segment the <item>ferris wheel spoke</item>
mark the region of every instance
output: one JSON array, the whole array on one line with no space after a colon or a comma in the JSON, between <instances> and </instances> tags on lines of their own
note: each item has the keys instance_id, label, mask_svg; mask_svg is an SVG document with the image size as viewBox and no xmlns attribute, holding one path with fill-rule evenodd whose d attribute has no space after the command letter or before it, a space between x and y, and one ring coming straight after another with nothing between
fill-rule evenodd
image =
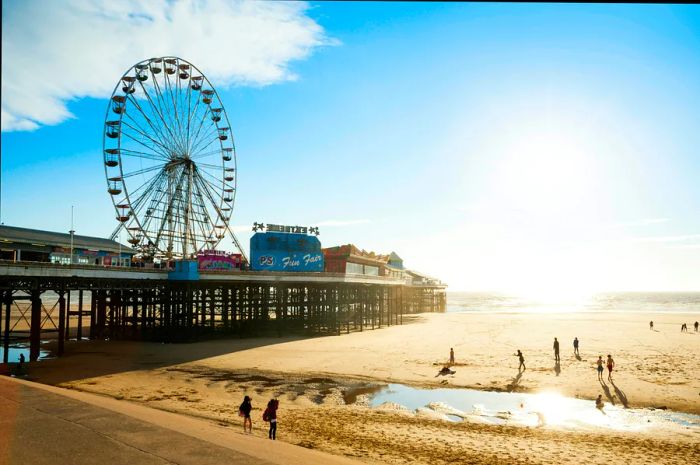
<instances>
[{"instance_id":1,"label":"ferris wheel spoke","mask_svg":"<svg viewBox=\"0 0 700 465\"><path fill-rule=\"evenodd\" d=\"M191 156L189 158L193 160L208 157L217 154L221 154L221 150L219 149L215 149L217 150L212 150L208 152L202 153L198 153L197 155ZM197 164L198 166L204 163L198 162ZM218 167L221 168L221 166Z\"/></svg>"},{"instance_id":2,"label":"ferris wheel spoke","mask_svg":"<svg viewBox=\"0 0 700 465\"><path fill-rule=\"evenodd\" d=\"M207 116L211 107L206 106L202 115L201 119L199 120L199 124L196 125L197 127L191 140L189 148L189 153L194 153L193 149L197 142L201 131L204 125L204 122L207 121Z\"/></svg>"},{"instance_id":3,"label":"ferris wheel spoke","mask_svg":"<svg viewBox=\"0 0 700 465\"><path fill-rule=\"evenodd\" d=\"M131 139L150 149L168 159L170 158L169 153L169 149L163 145L159 142L155 140L145 133L123 120L122 119L122 124L126 126L136 132L140 135L157 145L155 146L150 146L144 143L145 142L134 137L126 132L122 130L122 133L126 135ZM156 146L161 147L157 150Z\"/></svg>"},{"instance_id":4,"label":"ferris wheel spoke","mask_svg":"<svg viewBox=\"0 0 700 465\"><path fill-rule=\"evenodd\" d=\"M174 141L175 138L170 126L165 120L163 115L164 113L159 101L157 107L146 87L140 80L139 82L140 86L148 101L151 109L160 119L163 124L163 128L168 132L170 137L166 137L162 130L162 129L157 131L160 135L161 139L165 141ZM153 88L157 98L159 94L159 87L156 75L151 72L152 78ZM132 96L132 100L135 101L135 100ZM141 112L145 115L145 112Z\"/></svg>"},{"instance_id":5,"label":"ferris wheel spoke","mask_svg":"<svg viewBox=\"0 0 700 465\"><path fill-rule=\"evenodd\" d=\"M212 186L215 186L222 187L227 185L223 179L214 177L212 174L206 171L200 170L200 174L205 175L212 180L211 183Z\"/></svg>"},{"instance_id":6,"label":"ferris wheel spoke","mask_svg":"<svg viewBox=\"0 0 700 465\"><path fill-rule=\"evenodd\" d=\"M160 109L159 114L164 125L168 130L173 144L177 145L178 143L176 135L174 131L175 122L167 109L169 108L166 101L166 98L157 79L153 78L153 87L158 107ZM165 122L165 115L167 115L169 122ZM183 147L178 146L179 150L182 152Z\"/></svg>"},{"instance_id":7,"label":"ferris wheel spoke","mask_svg":"<svg viewBox=\"0 0 700 465\"><path fill-rule=\"evenodd\" d=\"M206 210L206 216L209 221L211 221L211 216L209 211L207 208L207 199L210 203L212 208L216 211L217 209L217 203L214 199L210 197L206 191L205 185L202 181L200 172L195 172L195 183L202 208Z\"/></svg>"},{"instance_id":8,"label":"ferris wheel spoke","mask_svg":"<svg viewBox=\"0 0 700 465\"><path fill-rule=\"evenodd\" d=\"M179 146L182 146L182 127L179 119L177 101L173 87L167 74L164 75L167 89L170 96L171 101L173 105L173 114L177 128L176 134L177 136Z\"/></svg>"},{"instance_id":9,"label":"ferris wheel spoke","mask_svg":"<svg viewBox=\"0 0 700 465\"><path fill-rule=\"evenodd\" d=\"M200 176L199 180L200 180L202 184L205 188L212 203L216 204L220 204L224 201L224 197L220 192L220 186L214 185L202 177Z\"/></svg>"},{"instance_id":10,"label":"ferris wheel spoke","mask_svg":"<svg viewBox=\"0 0 700 465\"><path fill-rule=\"evenodd\" d=\"M165 167L164 163L163 165L157 165L123 174L121 178L126 178L143 174L151 172L157 170L161 170Z\"/></svg>"},{"instance_id":11,"label":"ferris wheel spoke","mask_svg":"<svg viewBox=\"0 0 700 465\"><path fill-rule=\"evenodd\" d=\"M160 211L159 206L163 200L167 192L167 190L163 188L165 183L167 182L167 178L165 170L160 173L160 182L154 186L154 188L150 194L143 197L143 199L138 208L137 217L144 206L149 205L140 226L147 232L150 232L149 227L151 222L155 219L159 219L157 214ZM151 202L146 202L149 198Z\"/></svg>"},{"instance_id":12,"label":"ferris wheel spoke","mask_svg":"<svg viewBox=\"0 0 700 465\"><path fill-rule=\"evenodd\" d=\"M221 219L225 222L224 216L219 206L219 204L223 202L220 196L218 201L214 195L215 192L211 192L205 180L200 176L198 176L197 180L201 188L211 204L217 214L217 218Z\"/></svg>"},{"instance_id":13,"label":"ferris wheel spoke","mask_svg":"<svg viewBox=\"0 0 700 465\"><path fill-rule=\"evenodd\" d=\"M193 113L196 113L200 100L201 99L197 98L193 110L192 105L192 73L190 73L190 78L188 83L187 98L188 107L187 116L187 129L185 145L189 150L190 145L191 129L192 117Z\"/></svg>"},{"instance_id":14,"label":"ferris wheel spoke","mask_svg":"<svg viewBox=\"0 0 700 465\"><path fill-rule=\"evenodd\" d=\"M189 153L196 154L203 151L208 149L214 142L220 142L220 140L218 136L214 137L208 138L206 140L204 137L197 147L196 150L193 150ZM205 144L207 145L201 145L208 141L209 142ZM213 133L212 136L214 135Z\"/></svg>"},{"instance_id":15,"label":"ferris wheel spoke","mask_svg":"<svg viewBox=\"0 0 700 465\"><path fill-rule=\"evenodd\" d=\"M140 155L134 157L142 159L153 159L156 161L166 161L170 158L159 149L150 145L145 141L127 132L123 131L122 130L122 134L129 140L122 139L122 148L128 143L130 147L131 145L130 140L140 145L144 149L151 151L150 156L146 156ZM129 148L123 148L119 150L128 152L124 155L129 155L133 150Z\"/></svg>"},{"instance_id":16,"label":"ferris wheel spoke","mask_svg":"<svg viewBox=\"0 0 700 465\"><path fill-rule=\"evenodd\" d=\"M153 148L154 152L161 154L163 159L168 161L172 157L166 154L173 154L174 152L171 147L168 146L164 143L155 139L147 134L145 129L139 125L130 115L127 115L132 122L132 124L128 123L126 120L122 119L122 124L138 133L145 138L151 141L161 147L164 152L160 150L155 150L155 145Z\"/></svg>"},{"instance_id":17,"label":"ferris wheel spoke","mask_svg":"<svg viewBox=\"0 0 700 465\"><path fill-rule=\"evenodd\" d=\"M155 125L145 110L131 94L127 94L129 99L139 112L143 117L152 130L154 135L158 137L164 145L168 145L167 142L169 139L168 137L164 137L162 130ZM152 103L144 85L139 80L139 82L151 105ZM128 112L124 114L126 114L135 122L134 118L132 118ZM157 111L154 107L153 109Z\"/></svg>"},{"instance_id":18,"label":"ferris wheel spoke","mask_svg":"<svg viewBox=\"0 0 700 465\"><path fill-rule=\"evenodd\" d=\"M157 181L159 177L163 173L160 173L153 178L145 181L129 193L129 198L132 199L131 202L133 204L139 201L142 196L146 194ZM141 193L137 197L136 194L142 191L143 189L143 193Z\"/></svg>"},{"instance_id":19,"label":"ferris wheel spoke","mask_svg":"<svg viewBox=\"0 0 700 465\"><path fill-rule=\"evenodd\" d=\"M211 220L211 216L206 208L205 201L202 194L199 184L195 181L195 187L200 203L203 213L204 218L199 223L200 230L202 234L203 242L206 244L216 232L215 224ZM208 234L206 230L210 230Z\"/></svg>"},{"instance_id":20,"label":"ferris wheel spoke","mask_svg":"<svg viewBox=\"0 0 700 465\"><path fill-rule=\"evenodd\" d=\"M141 158L157 161L169 161L169 158L166 158L161 155L132 150L131 149L121 148L119 154L132 157Z\"/></svg>"},{"instance_id":21,"label":"ferris wheel spoke","mask_svg":"<svg viewBox=\"0 0 700 465\"><path fill-rule=\"evenodd\" d=\"M225 168L226 167L222 164L223 165L217 165L209 163L199 162L197 162L197 167L200 168L219 170L219 171ZM220 151L216 151L217 154Z\"/></svg>"},{"instance_id":22,"label":"ferris wheel spoke","mask_svg":"<svg viewBox=\"0 0 700 465\"><path fill-rule=\"evenodd\" d=\"M199 175L199 180L202 184L206 193L215 209L219 217L222 221L225 228L228 232L234 244L238 249L243 256L246 261L245 254L238 240L228 224L230 217L226 217L223 212L221 208L216 206L216 202L209 189L205 180ZM220 240L218 235L216 239Z\"/></svg>"}]
</instances>

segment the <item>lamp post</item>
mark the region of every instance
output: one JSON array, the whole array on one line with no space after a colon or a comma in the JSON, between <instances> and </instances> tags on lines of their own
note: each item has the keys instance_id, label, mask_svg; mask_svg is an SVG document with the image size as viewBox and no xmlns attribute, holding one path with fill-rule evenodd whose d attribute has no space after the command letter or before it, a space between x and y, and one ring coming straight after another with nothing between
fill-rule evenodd
<instances>
[{"instance_id":1,"label":"lamp post","mask_svg":"<svg viewBox=\"0 0 700 465\"><path fill-rule=\"evenodd\" d=\"M75 207L71 206L71 219L70 240L70 262L71 266L73 264L74 244L74 212L74 208Z\"/></svg>"}]
</instances>

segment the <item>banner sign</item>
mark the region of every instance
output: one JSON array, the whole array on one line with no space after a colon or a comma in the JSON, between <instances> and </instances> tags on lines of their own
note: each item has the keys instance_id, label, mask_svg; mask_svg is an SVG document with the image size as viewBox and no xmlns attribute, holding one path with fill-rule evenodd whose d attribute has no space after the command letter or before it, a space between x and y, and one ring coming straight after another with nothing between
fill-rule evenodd
<instances>
[{"instance_id":1,"label":"banner sign","mask_svg":"<svg viewBox=\"0 0 700 465\"><path fill-rule=\"evenodd\" d=\"M230 254L222 251L212 250L204 250L197 253L198 269L201 270L229 270L240 269L241 267L242 258L240 254Z\"/></svg>"},{"instance_id":2,"label":"banner sign","mask_svg":"<svg viewBox=\"0 0 700 465\"><path fill-rule=\"evenodd\" d=\"M320 232L318 227L292 226L285 225L267 224L255 222L253 226L253 231L281 232L288 233L310 234L314 234L318 236Z\"/></svg>"},{"instance_id":3,"label":"banner sign","mask_svg":"<svg viewBox=\"0 0 700 465\"><path fill-rule=\"evenodd\" d=\"M251 259L251 266L253 270L260 271L276 271L299 272L322 272L324 268L324 260L323 253L319 252L313 252L309 253L263 250L265 251L253 252Z\"/></svg>"}]
</instances>

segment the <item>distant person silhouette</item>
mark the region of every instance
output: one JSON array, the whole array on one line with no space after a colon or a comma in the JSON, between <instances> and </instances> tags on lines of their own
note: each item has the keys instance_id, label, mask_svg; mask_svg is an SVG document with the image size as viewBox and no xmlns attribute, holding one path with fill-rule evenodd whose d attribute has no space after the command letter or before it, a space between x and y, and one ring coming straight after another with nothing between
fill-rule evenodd
<instances>
[{"instance_id":1,"label":"distant person silhouette","mask_svg":"<svg viewBox=\"0 0 700 465\"><path fill-rule=\"evenodd\" d=\"M686 332L688 331L687 324L685 323L683 323L681 328L681 332Z\"/></svg>"},{"instance_id":2,"label":"distant person silhouette","mask_svg":"<svg viewBox=\"0 0 700 465\"><path fill-rule=\"evenodd\" d=\"M609 353L607 356L607 363L606 361L608 372L608 380L612 382L612 372L615 365L615 363L613 359Z\"/></svg>"},{"instance_id":3,"label":"distant person silhouette","mask_svg":"<svg viewBox=\"0 0 700 465\"><path fill-rule=\"evenodd\" d=\"M694 324L694 328L695 332L698 332L700 324L697 320Z\"/></svg>"},{"instance_id":4,"label":"distant person silhouette","mask_svg":"<svg viewBox=\"0 0 700 465\"><path fill-rule=\"evenodd\" d=\"M603 368L604 362L602 358L602 355L599 355L599 357L597 361L597 368L598 380L602 382L603 380L602 375L603 377L604 366Z\"/></svg>"},{"instance_id":5,"label":"distant person silhouette","mask_svg":"<svg viewBox=\"0 0 700 465\"><path fill-rule=\"evenodd\" d=\"M652 330L653 330L653 321L650 321L649 324L649 329Z\"/></svg>"},{"instance_id":6,"label":"distant person silhouette","mask_svg":"<svg viewBox=\"0 0 700 465\"><path fill-rule=\"evenodd\" d=\"M17 369L17 374L18 376L23 374L24 370L24 366L26 358L25 357L23 353L20 353L19 359L19 363Z\"/></svg>"},{"instance_id":7,"label":"distant person silhouette","mask_svg":"<svg viewBox=\"0 0 700 465\"><path fill-rule=\"evenodd\" d=\"M560 361L559 352L559 343L556 337L554 339L553 347L554 351L555 361L559 362Z\"/></svg>"},{"instance_id":8,"label":"distant person silhouette","mask_svg":"<svg viewBox=\"0 0 700 465\"><path fill-rule=\"evenodd\" d=\"M453 348L450 348L450 364L454 364L455 363L455 359L454 352Z\"/></svg>"},{"instance_id":9,"label":"distant person silhouette","mask_svg":"<svg viewBox=\"0 0 700 465\"><path fill-rule=\"evenodd\" d=\"M576 336L573 342L574 351L575 355L579 355L579 341Z\"/></svg>"},{"instance_id":10,"label":"distant person silhouette","mask_svg":"<svg viewBox=\"0 0 700 465\"><path fill-rule=\"evenodd\" d=\"M524 357L521 351L519 350L517 350L517 355L519 359L519 371L524 371L526 368L524 361Z\"/></svg>"}]
</instances>

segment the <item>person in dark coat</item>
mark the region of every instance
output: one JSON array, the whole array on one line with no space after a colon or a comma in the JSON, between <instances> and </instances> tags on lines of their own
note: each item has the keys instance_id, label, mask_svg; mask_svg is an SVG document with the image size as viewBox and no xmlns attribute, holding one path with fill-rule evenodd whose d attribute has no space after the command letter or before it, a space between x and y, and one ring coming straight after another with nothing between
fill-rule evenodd
<instances>
[{"instance_id":1,"label":"person in dark coat","mask_svg":"<svg viewBox=\"0 0 700 465\"><path fill-rule=\"evenodd\" d=\"M247 430L248 433L252 433L252 422L250 413L252 409L252 402L251 404L252 399L246 395L242 403L239 408L239 416L241 416L245 419L243 424L244 428L244 432L246 432L246 426L248 427Z\"/></svg>"}]
</instances>

